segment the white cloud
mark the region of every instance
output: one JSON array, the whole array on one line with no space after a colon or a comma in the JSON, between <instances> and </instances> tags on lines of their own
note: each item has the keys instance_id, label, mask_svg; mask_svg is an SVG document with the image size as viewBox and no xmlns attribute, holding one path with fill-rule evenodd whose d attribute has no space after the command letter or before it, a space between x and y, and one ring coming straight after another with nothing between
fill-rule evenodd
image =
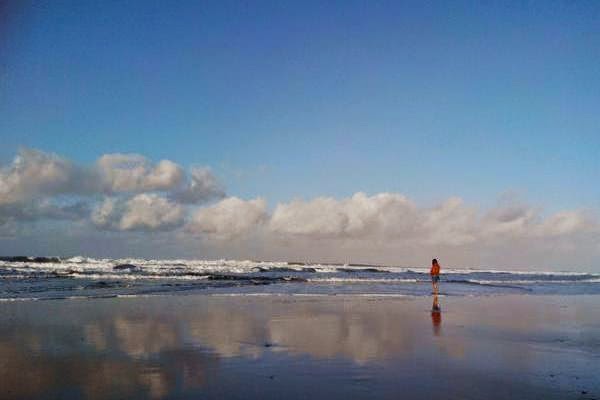
<instances>
[{"instance_id":1,"label":"white cloud","mask_svg":"<svg viewBox=\"0 0 600 400\"><path fill-rule=\"evenodd\" d=\"M181 166L169 160L162 160L154 164L144 156L136 154L122 154L118 153L102 155L92 166L81 166L57 155L32 149L21 149L10 165L0 167L0 204L16 203L46 196L65 195L82 195L157 192L168 192L174 200L180 198L184 203L196 203L224 196L224 190L209 168L205 167L195 167L191 169L188 177Z\"/></svg>"},{"instance_id":2,"label":"white cloud","mask_svg":"<svg viewBox=\"0 0 600 400\"><path fill-rule=\"evenodd\" d=\"M92 222L100 227L114 227L114 223L102 216L110 205L110 200L97 206L98 195L112 195L118 197L140 194L162 193L162 197L170 199L168 203L197 204L224 196L224 190L210 170L204 167L192 168L188 176L178 164L166 159L154 163L139 154L104 154L91 166L78 165L60 156L32 149L22 149L10 164L0 167L0 225L10 220L17 221L34 221L44 219L77 219L94 207ZM154 225L160 230L175 223L151 222L147 217L146 222L142 222L132 213L124 222L126 229L151 229ZM137 209L149 209L151 202L153 209L160 207L159 200L150 201L150 197L133 198L141 204L131 204ZM112 200L115 206L123 206L124 200ZM173 209L177 211L183 209L178 206ZM109 214L114 217L116 210ZM146 199L146 203L142 203L142 199ZM152 211L147 216L154 215Z\"/></svg>"},{"instance_id":3,"label":"white cloud","mask_svg":"<svg viewBox=\"0 0 600 400\"><path fill-rule=\"evenodd\" d=\"M21 149L10 165L0 168L0 204L13 204L26 201L45 195L52 195L68 193L81 193L87 190L87 186L82 178L84 172L67 160L56 155L30 149Z\"/></svg>"},{"instance_id":4,"label":"white cloud","mask_svg":"<svg viewBox=\"0 0 600 400\"><path fill-rule=\"evenodd\" d=\"M587 216L582 211L563 211L553 215L538 225L535 234L538 236L560 236L583 232L592 231L597 228L596 224L591 217Z\"/></svg>"},{"instance_id":5,"label":"white cloud","mask_svg":"<svg viewBox=\"0 0 600 400\"><path fill-rule=\"evenodd\" d=\"M363 193L357 193L350 198L338 199L321 197L308 201L297 200L277 205L268 225L271 231L280 237L293 236L314 240L361 241L365 243L409 244L427 246L461 246L471 244L524 238L528 239L565 236L598 230L598 224L588 216L579 211L563 211L544 218L539 210L525 206L515 207L500 207L493 209L482 215L473 207L466 206L460 198L453 197L432 208L419 208L404 196L392 193L384 193L368 196Z\"/></svg>"},{"instance_id":6,"label":"white cloud","mask_svg":"<svg viewBox=\"0 0 600 400\"><path fill-rule=\"evenodd\" d=\"M148 159L138 154L125 154L115 153L101 156L97 161L96 165L101 177L103 184L107 191L112 192L133 192L164 191L177 188L183 182L184 176L184 172L180 166L168 160L162 160L153 166Z\"/></svg>"},{"instance_id":7,"label":"white cloud","mask_svg":"<svg viewBox=\"0 0 600 400\"><path fill-rule=\"evenodd\" d=\"M479 224L479 233L481 237L499 240L507 238L517 239L554 238L586 233L598 232L600 226L591 214L578 210L563 210L544 218L540 210L522 205L518 206L500 207L493 209L483 216Z\"/></svg>"},{"instance_id":8,"label":"white cloud","mask_svg":"<svg viewBox=\"0 0 600 400\"><path fill-rule=\"evenodd\" d=\"M540 216L538 211L530 207L520 205L518 206L510 206L498 207L487 212L480 222L480 234L486 237L496 238L505 237L514 238L526 236L539 221Z\"/></svg>"},{"instance_id":9,"label":"white cloud","mask_svg":"<svg viewBox=\"0 0 600 400\"><path fill-rule=\"evenodd\" d=\"M450 198L440 206L430 209L420 209L405 196L393 193L382 193L371 196L361 193L357 193L351 197L339 200L331 198L319 198L309 201L295 201L277 206L270 221L270 227L273 232L283 235L296 235L319 239L323 238L363 240L380 242L409 241L421 240L430 243L461 244L474 241L473 232L476 216L474 210L465 207L459 198Z\"/></svg>"},{"instance_id":10,"label":"white cloud","mask_svg":"<svg viewBox=\"0 0 600 400\"><path fill-rule=\"evenodd\" d=\"M279 203L270 215L264 199L244 200L234 197L228 197L208 207L198 208L191 206L226 196L223 188L208 167L196 167L187 171L172 161L164 160L154 163L139 154L105 154L90 166L79 165L57 155L24 148L11 163L0 168L0 227L11 235L27 223L43 220L62 220L73 221L87 219L98 229L118 231L148 231L175 230L185 226L179 233L190 241L195 237L225 240L235 238L239 252L230 244L221 250L241 255L246 250L263 252L251 256L284 258L297 257L315 259L324 256L337 261L352 257L365 261L422 258L424 254L454 254L458 260L475 259L480 264L491 254L502 260L507 254L520 260L533 255L539 258L547 254L555 258L582 252L589 258L600 253L600 224L592 213L581 210L563 210L547 216L541 209L523 204L506 204L484 211L464 203L460 198L452 197L434 207L421 207L400 193L381 193L370 196L360 192L346 198L323 197ZM212 240L210 246L217 249L219 244Z\"/></svg>"},{"instance_id":11,"label":"white cloud","mask_svg":"<svg viewBox=\"0 0 600 400\"><path fill-rule=\"evenodd\" d=\"M350 198L339 200L332 198L320 197L310 201L295 200L289 203L279 204L275 210L269 224L271 230L275 233L305 236L317 238L354 238L379 237L385 233L394 237L402 236L413 229L417 215L415 206L404 196L398 194L384 193L369 197L363 193L357 193Z\"/></svg>"},{"instance_id":12,"label":"white cloud","mask_svg":"<svg viewBox=\"0 0 600 400\"><path fill-rule=\"evenodd\" d=\"M476 209L465 206L461 198L451 197L438 206L430 209L421 210L419 218L422 225L419 226L417 238L421 239L429 244L440 244L458 246L476 242L478 233L478 219Z\"/></svg>"},{"instance_id":13,"label":"white cloud","mask_svg":"<svg viewBox=\"0 0 600 400\"><path fill-rule=\"evenodd\" d=\"M184 204L192 204L201 203L209 200L221 198L225 196L224 190L209 168L205 167L195 167L190 170L190 179L186 186L175 192L172 196L173 199Z\"/></svg>"},{"instance_id":14,"label":"white cloud","mask_svg":"<svg viewBox=\"0 0 600 400\"><path fill-rule=\"evenodd\" d=\"M270 228L275 232L284 234L301 235L320 237L331 237L340 236L344 234L349 224L349 218L347 214L343 212L338 201L331 198L318 198L308 202L297 200L287 204L279 204L275 210L270 222Z\"/></svg>"},{"instance_id":15,"label":"white cloud","mask_svg":"<svg viewBox=\"0 0 600 400\"><path fill-rule=\"evenodd\" d=\"M162 160L154 166L146 157L135 154L122 154L116 153L103 155L97 162L97 167L103 182L103 186L108 193L141 192L147 192L158 191L169 192L169 197L174 201L185 204L197 204L225 196L224 189L208 167L191 167L188 177L178 164L168 160Z\"/></svg>"},{"instance_id":16,"label":"white cloud","mask_svg":"<svg viewBox=\"0 0 600 400\"><path fill-rule=\"evenodd\" d=\"M441 252L449 254L458 249L463 252L470 248L475 254L514 245L542 248L551 240L561 239L563 248L568 248L567 241L575 241L578 235L583 235L587 238L598 237L600 230L599 224L588 215L579 211L563 211L544 218L540 210L525 206L510 206L498 207L481 214L476 207L467 206L460 198L452 197L437 206L428 208L419 207L406 197L396 193L382 193L370 196L359 192L348 198L337 199L328 197L321 197L306 201L298 200L278 204L269 216L265 201L261 199L246 201L233 197L227 198L212 206L197 209L185 230L212 239L228 239L235 238L248 241L259 241L262 247L280 250L285 247L288 254L305 254L310 258L338 254L338 260L353 254L401 255L411 251Z\"/></svg>"},{"instance_id":17,"label":"white cloud","mask_svg":"<svg viewBox=\"0 0 600 400\"><path fill-rule=\"evenodd\" d=\"M91 220L93 224L100 228L107 229L117 229L120 219L124 212L123 203L114 198L107 197L95 207L91 215Z\"/></svg>"},{"instance_id":18,"label":"white cloud","mask_svg":"<svg viewBox=\"0 0 600 400\"><path fill-rule=\"evenodd\" d=\"M179 226L183 223L185 215L185 208L155 194L140 194L127 201L126 206L126 210L121 219L119 226L121 230L164 230Z\"/></svg>"},{"instance_id":19,"label":"white cloud","mask_svg":"<svg viewBox=\"0 0 600 400\"><path fill-rule=\"evenodd\" d=\"M185 216L185 208L178 204L172 202L156 194L139 194L126 201L111 198L107 198L94 209L91 218L92 221L97 227L105 229L126 231L135 230L151 231L158 230L167 230L175 228L183 224Z\"/></svg>"},{"instance_id":20,"label":"white cloud","mask_svg":"<svg viewBox=\"0 0 600 400\"><path fill-rule=\"evenodd\" d=\"M212 238L223 239L228 239L241 236L250 232L265 220L267 216L266 207L266 202L260 198L246 201L235 197L229 197L212 206L198 209L193 216L187 228L189 232L203 234Z\"/></svg>"}]
</instances>

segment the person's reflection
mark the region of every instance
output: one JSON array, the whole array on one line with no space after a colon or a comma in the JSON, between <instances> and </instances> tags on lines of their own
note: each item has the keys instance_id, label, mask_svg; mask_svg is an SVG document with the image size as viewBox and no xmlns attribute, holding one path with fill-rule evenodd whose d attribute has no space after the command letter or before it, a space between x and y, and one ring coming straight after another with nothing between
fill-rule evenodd
<instances>
[{"instance_id":1,"label":"person's reflection","mask_svg":"<svg viewBox=\"0 0 600 400\"><path fill-rule=\"evenodd\" d=\"M431 316L434 335L439 336L441 332L441 321L442 323L441 308L439 302L437 293L434 293L433 306L432 304Z\"/></svg>"}]
</instances>

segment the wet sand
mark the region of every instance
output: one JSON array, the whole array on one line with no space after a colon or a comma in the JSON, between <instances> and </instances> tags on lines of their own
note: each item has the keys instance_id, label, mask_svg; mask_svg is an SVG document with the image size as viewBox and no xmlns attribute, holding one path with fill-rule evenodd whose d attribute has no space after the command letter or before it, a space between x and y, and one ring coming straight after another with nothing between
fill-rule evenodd
<instances>
[{"instance_id":1,"label":"wet sand","mask_svg":"<svg viewBox=\"0 0 600 400\"><path fill-rule=\"evenodd\" d=\"M431 313L431 297L291 296L215 296L193 295L81 300L0 302L0 399L193 399L398 399L442 398L447 399L600 399L600 296L530 296L524 295L440 298L442 313Z\"/></svg>"}]
</instances>

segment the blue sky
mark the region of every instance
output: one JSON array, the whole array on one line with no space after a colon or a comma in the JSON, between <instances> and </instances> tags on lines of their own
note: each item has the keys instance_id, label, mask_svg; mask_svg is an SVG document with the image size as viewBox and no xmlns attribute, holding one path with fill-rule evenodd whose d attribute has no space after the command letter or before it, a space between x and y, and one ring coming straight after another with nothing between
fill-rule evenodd
<instances>
[{"instance_id":1,"label":"blue sky","mask_svg":"<svg viewBox=\"0 0 600 400\"><path fill-rule=\"evenodd\" d=\"M310 199L318 196L347 197L358 191L403 193L423 206L431 206L451 196L461 196L469 205L492 208L506 192L551 213L564 209L600 209L600 178L600 4L596 2L353 2L284 2L36 1L11 3L0 8L0 161L8 165L20 147L37 148L86 165L106 153L140 153L152 160L169 159L182 165L209 165L231 194L246 199L262 196L272 205L297 198Z\"/></svg>"},{"instance_id":2,"label":"blue sky","mask_svg":"<svg viewBox=\"0 0 600 400\"><path fill-rule=\"evenodd\" d=\"M209 164L225 179L228 191L244 197L262 195L275 201L319 195L345 196L356 191L400 191L428 203L452 194L490 205L500 193L511 191L549 209L574 206L595 207L599 206L600 102L600 6L593 2L520 2L496 4L402 2L274 3L198 2L35 2L6 9L3 49L0 132L3 140L0 156L8 161L19 146L39 148L86 162L105 152L138 152L154 159L169 158L184 164Z\"/></svg>"}]
</instances>

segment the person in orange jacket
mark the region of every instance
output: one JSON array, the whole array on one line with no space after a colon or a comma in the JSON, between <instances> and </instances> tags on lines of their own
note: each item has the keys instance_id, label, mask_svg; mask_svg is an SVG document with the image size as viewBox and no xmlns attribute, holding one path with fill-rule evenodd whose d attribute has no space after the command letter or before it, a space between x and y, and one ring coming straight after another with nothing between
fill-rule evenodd
<instances>
[{"instance_id":1,"label":"person in orange jacket","mask_svg":"<svg viewBox=\"0 0 600 400\"><path fill-rule=\"evenodd\" d=\"M440 272L441 268L436 258L432 260L432 265L430 270L430 274L432 281L433 290L435 295L437 296L439 289Z\"/></svg>"}]
</instances>

